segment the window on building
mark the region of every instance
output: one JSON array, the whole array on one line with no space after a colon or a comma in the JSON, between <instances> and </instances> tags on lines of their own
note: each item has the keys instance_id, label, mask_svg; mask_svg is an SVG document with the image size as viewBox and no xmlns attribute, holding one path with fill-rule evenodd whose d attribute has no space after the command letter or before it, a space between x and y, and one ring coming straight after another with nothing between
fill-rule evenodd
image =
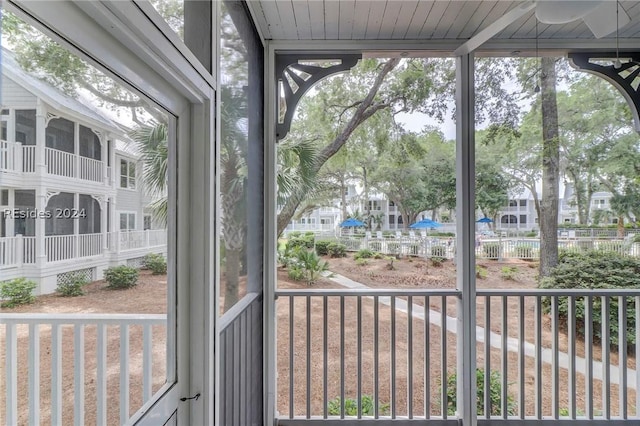
<instances>
[{"instance_id":1,"label":"window on building","mask_svg":"<svg viewBox=\"0 0 640 426\"><path fill-rule=\"evenodd\" d=\"M400 214L397 219L397 223L400 225L403 224L403 218Z\"/></svg>"},{"instance_id":2,"label":"window on building","mask_svg":"<svg viewBox=\"0 0 640 426\"><path fill-rule=\"evenodd\" d=\"M527 222L527 216L525 215L520 215L520 224L526 224Z\"/></svg>"},{"instance_id":3,"label":"window on building","mask_svg":"<svg viewBox=\"0 0 640 426\"><path fill-rule=\"evenodd\" d=\"M15 141L23 144L24 145L36 145L36 110L15 110Z\"/></svg>"},{"instance_id":4,"label":"window on building","mask_svg":"<svg viewBox=\"0 0 640 426\"><path fill-rule=\"evenodd\" d=\"M8 203L9 195L9 191L6 189L4 189L0 191L0 205L2 206L6 206L10 203Z\"/></svg>"},{"instance_id":5,"label":"window on building","mask_svg":"<svg viewBox=\"0 0 640 426\"><path fill-rule=\"evenodd\" d=\"M523 199L519 200L519 202L520 206L525 207L527 206L527 201L526 199Z\"/></svg>"},{"instance_id":6,"label":"window on building","mask_svg":"<svg viewBox=\"0 0 640 426\"><path fill-rule=\"evenodd\" d=\"M136 187L136 165L134 161L122 159L120 161L120 188L135 189Z\"/></svg>"},{"instance_id":7,"label":"window on building","mask_svg":"<svg viewBox=\"0 0 640 426\"><path fill-rule=\"evenodd\" d=\"M390 200L389 203L389 207L393 207L395 206L395 202Z\"/></svg>"},{"instance_id":8,"label":"window on building","mask_svg":"<svg viewBox=\"0 0 640 426\"><path fill-rule=\"evenodd\" d=\"M81 125L79 133L79 152L81 156L97 160L101 160L101 145L99 137L94 133L92 129Z\"/></svg>"},{"instance_id":9,"label":"window on building","mask_svg":"<svg viewBox=\"0 0 640 426\"><path fill-rule=\"evenodd\" d=\"M395 224L395 215L389 215L389 223L390 225Z\"/></svg>"},{"instance_id":10,"label":"window on building","mask_svg":"<svg viewBox=\"0 0 640 426\"><path fill-rule=\"evenodd\" d=\"M130 231L135 230L136 226L135 227L136 219L136 214L134 213L120 213L120 230L123 231Z\"/></svg>"},{"instance_id":11,"label":"window on building","mask_svg":"<svg viewBox=\"0 0 640 426\"><path fill-rule=\"evenodd\" d=\"M1 119L3 120L0 120L0 139L6 141L7 139L7 122L5 119Z\"/></svg>"},{"instance_id":12,"label":"window on building","mask_svg":"<svg viewBox=\"0 0 640 426\"><path fill-rule=\"evenodd\" d=\"M75 143L75 123L64 118L53 118L48 124L45 132L46 136L46 147L69 153L74 153Z\"/></svg>"},{"instance_id":13,"label":"window on building","mask_svg":"<svg viewBox=\"0 0 640 426\"><path fill-rule=\"evenodd\" d=\"M517 207L518 205L517 200L509 200L509 207Z\"/></svg>"},{"instance_id":14,"label":"window on building","mask_svg":"<svg viewBox=\"0 0 640 426\"><path fill-rule=\"evenodd\" d=\"M152 227L152 216L150 215L144 215L143 222L143 229L146 230L150 230Z\"/></svg>"}]
</instances>

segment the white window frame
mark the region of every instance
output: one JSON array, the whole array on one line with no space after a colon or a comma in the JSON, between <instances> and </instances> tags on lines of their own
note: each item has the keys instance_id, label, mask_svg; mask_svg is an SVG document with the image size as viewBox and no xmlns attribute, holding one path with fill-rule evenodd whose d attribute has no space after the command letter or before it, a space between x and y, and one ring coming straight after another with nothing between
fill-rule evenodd
<instances>
[{"instance_id":1,"label":"white window frame","mask_svg":"<svg viewBox=\"0 0 640 426\"><path fill-rule=\"evenodd\" d=\"M137 212L131 211L118 211L118 217L119 231L134 231L136 230L137 218ZM121 226L122 222L121 221L121 216L123 215L127 215L127 227L123 229ZM130 220L131 216L133 216L134 227L133 228L129 228Z\"/></svg>"},{"instance_id":2,"label":"white window frame","mask_svg":"<svg viewBox=\"0 0 640 426\"><path fill-rule=\"evenodd\" d=\"M219 236L216 176L219 153L215 143L216 132L214 122L217 81L199 62L149 2L108 0L96 2L55 1L43 2L8 0L2 5L24 20L38 27L70 50L125 82L125 86L144 94L170 113L169 139L180 143L170 144L169 192L178 198L170 205L168 214L169 230L168 234L169 298L172 305L168 315L168 328L178 328L179 332L168 337L167 346L177 350L177 359L167 364L167 376L174 377L129 422L141 424L163 424L171 417L178 424L213 424L216 319L215 312L218 302L216 292L218 248L216 242ZM200 399L186 404L166 405L165 401L176 401L195 389L202 394ZM215 43L212 57L217 57Z\"/></svg>"},{"instance_id":3,"label":"white window frame","mask_svg":"<svg viewBox=\"0 0 640 426\"><path fill-rule=\"evenodd\" d=\"M137 164L135 160L131 160L124 157L119 157L118 171L119 177L119 183L118 185L120 189L136 190L137 172ZM122 175L122 167L123 161L126 165L126 175ZM131 166L133 166L133 176L130 175L131 170ZM123 177L127 183L123 186Z\"/></svg>"}]
</instances>

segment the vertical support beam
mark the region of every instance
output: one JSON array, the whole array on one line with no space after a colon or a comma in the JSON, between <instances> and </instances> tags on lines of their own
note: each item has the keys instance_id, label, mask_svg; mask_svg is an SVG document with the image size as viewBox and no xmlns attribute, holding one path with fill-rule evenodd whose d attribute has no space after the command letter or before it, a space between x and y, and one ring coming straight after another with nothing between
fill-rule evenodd
<instances>
[{"instance_id":1,"label":"vertical support beam","mask_svg":"<svg viewBox=\"0 0 640 426\"><path fill-rule=\"evenodd\" d=\"M185 43L202 64L211 74L215 75L214 71L215 65L212 46L217 35L213 32L216 25L217 19L215 2L211 0L201 0L197 1L184 1L184 39Z\"/></svg>"},{"instance_id":2,"label":"vertical support beam","mask_svg":"<svg viewBox=\"0 0 640 426\"><path fill-rule=\"evenodd\" d=\"M475 230L475 173L474 72L474 58L473 53L457 57L456 64L456 204L457 229L457 288L462 294L457 303L457 413L464 426L477 424L476 415L476 324L476 305L474 236Z\"/></svg>"},{"instance_id":3,"label":"vertical support beam","mask_svg":"<svg viewBox=\"0 0 640 426\"><path fill-rule=\"evenodd\" d=\"M35 172L40 176L44 176L46 172L45 154L46 140L46 129L47 125L46 116L47 112L44 104L38 97L36 109L36 143L34 156L35 164ZM15 138L15 133L11 135Z\"/></svg>"},{"instance_id":4,"label":"vertical support beam","mask_svg":"<svg viewBox=\"0 0 640 426\"><path fill-rule=\"evenodd\" d=\"M104 133L100 137L101 148L102 174L102 185L108 185L108 176L107 172L108 162L108 151L107 147L108 143L108 137Z\"/></svg>"},{"instance_id":5,"label":"vertical support beam","mask_svg":"<svg viewBox=\"0 0 640 426\"><path fill-rule=\"evenodd\" d=\"M46 218L38 216L34 219L35 225L35 260L37 268L42 268L47 260L47 256L45 246L45 232ZM35 191L35 207L37 212L43 212L46 210L47 202L47 197L46 188L38 186Z\"/></svg>"},{"instance_id":6,"label":"vertical support beam","mask_svg":"<svg viewBox=\"0 0 640 426\"><path fill-rule=\"evenodd\" d=\"M80 144L80 126L78 122L74 122L74 161L72 177L76 178L80 178L80 154L79 150Z\"/></svg>"},{"instance_id":7,"label":"vertical support beam","mask_svg":"<svg viewBox=\"0 0 640 426\"><path fill-rule=\"evenodd\" d=\"M80 245L79 232L79 220L73 219L73 248L72 246L73 254L73 258L78 258L80 254L79 243ZM74 192L73 197L73 207L72 211L80 211L79 198L79 194L76 192ZM80 158L78 154L77 159ZM77 170L79 171L79 167Z\"/></svg>"}]
</instances>

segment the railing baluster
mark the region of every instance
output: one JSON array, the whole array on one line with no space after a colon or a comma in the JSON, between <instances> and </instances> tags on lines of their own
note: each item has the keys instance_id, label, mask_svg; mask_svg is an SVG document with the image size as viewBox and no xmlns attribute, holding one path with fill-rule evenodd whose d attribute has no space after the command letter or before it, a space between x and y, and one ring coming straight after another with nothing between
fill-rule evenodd
<instances>
[{"instance_id":1,"label":"railing baluster","mask_svg":"<svg viewBox=\"0 0 640 426\"><path fill-rule=\"evenodd\" d=\"M610 306L609 304L610 300L608 296L602 296L601 301L601 318L602 324L601 333L602 369L602 412L605 419L609 420L611 416L610 403L610 330Z\"/></svg>"},{"instance_id":2,"label":"railing baluster","mask_svg":"<svg viewBox=\"0 0 640 426\"><path fill-rule=\"evenodd\" d=\"M357 415L359 419L362 418L362 296L356 296L357 300L357 399L358 411Z\"/></svg>"},{"instance_id":3,"label":"railing baluster","mask_svg":"<svg viewBox=\"0 0 640 426\"><path fill-rule=\"evenodd\" d=\"M36 426L40 424L40 324L30 324L29 327L29 410L29 425ZM7 387L7 396L10 397L11 393L9 387ZM6 424L12 424L8 420ZM6 356L11 356L8 352ZM15 355L13 360L16 361ZM8 369L6 371L12 371Z\"/></svg>"},{"instance_id":4,"label":"railing baluster","mask_svg":"<svg viewBox=\"0 0 640 426\"><path fill-rule=\"evenodd\" d=\"M519 380L518 403L518 407L520 419L524 419L525 415L525 337L525 296L518 298L519 302L519 311L518 350L518 376Z\"/></svg>"},{"instance_id":5,"label":"railing baluster","mask_svg":"<svg viewBox=\"0 0 640 426\"><path fill-rule=\"evenodd\" d=\"M84 346L85 340L84 331L86 327L82 324L76 324L74 327L74 424L80 426L84 424L85 398L84 384L85 366Z\"/></svg>"},{"instance_id":6,"label":"railing baluster","mask_svg":"<svg viewBox=\"0 0 640 426\"><path fill-rule=\"evenodd\" d=\"M306 417L308 420L311 416L311 299L308 294L305 299L306 299Z\"/></svg>"},{"instance_id":7,"label":"railing baluster","mask_svg":"<svg viewBox=\"0 0 640 426\"><path fill-rule=\"evenodd\" d=\"M447 303L446 296L442 296L441 299L441 384L442 382L441 391L441 403L442 417L446 420L448 416L447 407L447 385L448 381L447 364L447 314L446 309Z\"/></svg>"},{"instance_id":8,"label":"railing baluster","mask_svg":"<svg viewBox=\"0 0 640 426\"><path fill-rule=\"evenodd\" d=\"M374 346L374 367L373 371L374 377L374 418L377 419L379 418L379 342L379 297L374 295L374 338L373 342Z\"/></svg>"},{"instance_id":9,"label":"railing baluster","mask_svg":"<svg viewBox=\"0 0 640 426\"><path fill-rule=\"evenodd\" d=\"M430 300L429 296L424 296L424 319L423 323L424 331L424 384L424 408L425 418L429 420L431 411L430 390L430 377L431 373L430 362Z\"/></svg>"},{"instance_id":10,"label":"railing baluster","mask_svg":"<svg viewBox=\"0 0 640 426\"><path fill-rule=\"evenodd\" d=\"M294 418L294 326L295 322L294 315L294 296L289 296L289 319L290 317L289 326L289 384L289 412L290 418Z\"/></svg>"},{"instance_id":11,"label":"railing baluster","mask_svg":"<svg viewBox=\"0 0 640 426\"><path fill-rule=\"evenodd\" d=\"M51 399L51 424L62 424L62 338L61 327L57 324L53 324L51 330L51 337L52 341L51 345L52 357L52 376Z\"/></svg>"},{"instance_id":12,"label":"railing baluster","mask_svg":"<svg viewBox=\"0 0 640 426\"><path fill-rule=\"evenodd\" d=\"M585 320L584 325L585 359L585 414L588 419L593 419L593 347L593 310L592 306L593 300L591 296L585 296L584 300L585 310L584 316Z\"/></svg>"},{"instance_id":13,"label":"railing baluster","mask_svg":"<svg viewBox=\"0 0 640 426\"><path fill-rule=\"evenodd\" d=\"M551 399L552 405L552 415L554 419L559 419L559 340L559 326L558 297L552 295L551 300L552 342L552 395Z\"/></svg>"},{"instance_id":14,"label":"railing baluster","mask_svg":"<svg viewBox=\"0 0 640 426\"><path fill-rule=\"evenodd\" d=\"M341 403L340 418L344 420L345 414L345 300L343 294L340 298L340 399Z\"/></svg>"},{"instance_id":15,"label":"railing baluster","mask_svg":"<svg viewBox=\"0 0 640 426\"><path fill-rule=\"evenodd\" d=\"M391 362L390 381L390 388L391 396L390 400L391 410L391 418L394 419L396 418L396 356L396 351L395 347L396 343L396 338L395 334L396 330L396 297L391 295L391 312L390 335L390 358Z\"/></svg>"},{"instance_id":16,"label":"railing baluster","mask_svg":"<svg viewBox=\"0 0 640 426\"><path fill-rule=\"evenodd\" d=\"M624 419L627 419L628 415L627 410L627 321L626 296L618 296L618 360L619 382L619 411L618 415Z\"/></svg>"},{"instance_id":17,"label":"railing baluster","mask_svg":"<svg viewBox=\"0 0 640 426\"><path fill-rule=\"evenodd\" d=\"M542 356L541 352L542 340L542 300L541 296L535 296L536 303L535 314L536 316L535 327L535 392L536 401L535 402L535 418L541 421L542 417Z\"/></svg>"},{"instance_id":18,"label":"railing baluster","mask_svg":"<svg viewBox=\"0 0 640 426\"><path fill-rule=\"evenodd\" d=\"M107 382L106 378L107 364L107 324L98 324L97 329L97 356L96 360L97 368L97 384L96 388L97 408L96 424L103 425L107 423Z\"/></svg>"},{"instance_id":19,"label":"railing baluster","mask_svg":"<svg viewBox=\"0 0 640 426\"><path fill-rule=\"evenodd\" d=\"M408 418L413 419L413 308L413 300L412 296L408 296L407 315L407 339L408 343L407 354L407 404Z\"/></svg>"},{"instance_id":20,"label":"railing baluster","mask_svg":"<svg viewBox=\"0 0 640 426\"><path fill-rule=\"evenodd\" d=\"M502 335L501 350L502 348L501 357L501 415L504 420L508 417L507 403L508 401L508 325L508 296L502 296ZM490 374L490 372L485 372L485 374Z\"/></svg>"},{"instance_id":21,"label":"railing baluster","mask_svg":"<svg viewBox=\"0 0 640 426\"><path fill-rule=\"evenodd\" d=\"M124 424L129 417L129 397L130 393L129 386L129 324L120 325L120 423Z\"/></svg>"},{"instance_id":22,"label":"railing baluster","mask_svg":"<svg viewBox=\"0 0 640 426\"><path fill-rule=\"evenodd\" d=\"M6 376L6 415L5 420L7 425L18 424L18 419L17 368L17 331L15 323L5 324L6 341L5 345L6 357L5 362L6 368L5 372Z\"/></svg>"},{"instance_id":23,"label":"railing baluster","mask_svg":"<svg viewBox=\"0 0 640 426\"><path fill-rule=\"evenodd\" d=\"M323 418L327 419L328 415L328 323L329 319L328 314L328 296L322 296L323 300L323 373Z\"/></svg>"},{"instance_id":24,"label":"railing baluster","mask_svg":"<svg viewBox=\"0 0 640 426\"><path fill-rule=\"evenodd\" d=\"M484 352L484 389L490 389L491 356L491 296L485 296L484 341L485 339ZM492 408L491 405L490 392L484 392L484 415L487 419L491 417Z\"/></svg>"},{"instance_id":25,"label":"railing baluster","mask_svg":"<svg viewBox=\"0 0 640 426\"><path fill-rule=\"evenodd\" d=\"M569 360L568 379L569 415L572 419L576 419L576 321L575 314L576 302L574 296L568 296L568 316L567 320L568 324L568 356Z\"/></svg>"},{"instance_id":26,"label":"railing baluster","mask_svg":"<svg viewBox=\"0 0 640 426\"><path fill-rule=\"evenodd\" d=\"M151 399L153 378L152 374L153 352L153 337L152 326L149 324L145 324L143 330L143 393L142 395L144 404Z\"/></svg>"}]
</instances>

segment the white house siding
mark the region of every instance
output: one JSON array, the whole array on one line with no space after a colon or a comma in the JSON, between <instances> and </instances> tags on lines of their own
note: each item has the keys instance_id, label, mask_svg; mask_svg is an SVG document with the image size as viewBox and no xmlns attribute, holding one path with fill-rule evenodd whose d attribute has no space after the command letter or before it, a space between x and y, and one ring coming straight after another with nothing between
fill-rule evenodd
<instances>
[{"instance_id":1,"label":"white house siding","mask_svg":"<svg viewBox=\"0 0 640 426\"><path fill-rule=\"evenodd\" d=\"M6 76L3 76L2 81L2 99L1 101L3 106L10 106L17 109L26 108L35 108L37 100L36 96L31 93Z\"/></svg>"}]
</instances>

